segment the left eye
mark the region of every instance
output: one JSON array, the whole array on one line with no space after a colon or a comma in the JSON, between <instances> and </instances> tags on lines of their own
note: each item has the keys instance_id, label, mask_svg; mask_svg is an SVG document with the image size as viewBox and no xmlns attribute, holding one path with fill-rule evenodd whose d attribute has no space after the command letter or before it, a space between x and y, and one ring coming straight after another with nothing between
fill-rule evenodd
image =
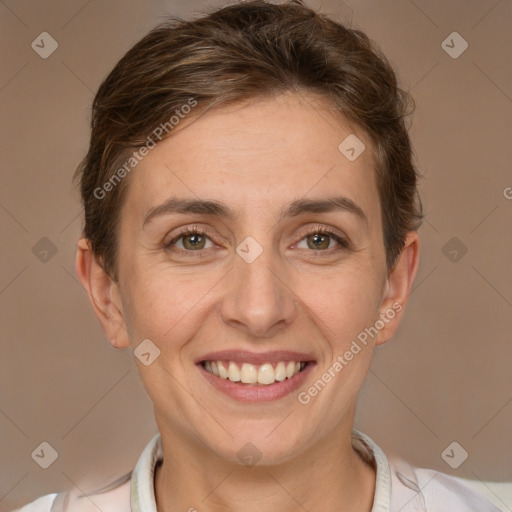
<instances>
[{"instance_id":1,"label":"left eye","mask_svg":"<svg viewBox=\"0 0 512 512\"><path fill-rule=\"evenodd\" d=\"M319 249L324 250L332 248L331 241L333 240L342 246L346 247L345 241L340 237L332 233L324 231L316 231L308 234L301 240L297 246L299 248L303 248L317 250ZM300 243L303 241L305 241L307 245L306 247L300 247Z\"/></svg>"}]
</instances>

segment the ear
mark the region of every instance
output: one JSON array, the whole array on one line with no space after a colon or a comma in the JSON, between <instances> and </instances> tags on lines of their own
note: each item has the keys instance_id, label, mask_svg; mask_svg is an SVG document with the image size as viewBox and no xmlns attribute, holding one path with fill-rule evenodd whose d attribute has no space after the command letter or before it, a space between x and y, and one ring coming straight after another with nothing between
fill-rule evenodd
<instances>
[{"instance_id":1,"label":"ear","mask_svg":"<svg viewBox=\"0 0 512 512\"><path fill-rule=\"evenodd\" d=\"M387 277L382 301L379 309L380 313L380 325L379 332L375 339L375 345L381 345L393 337L399 325L409 297L414 280L416 276L419 264L420 243L417 231L412 231L407 234L404 247L398 257L393 269L389 272Z\"/></svg>"},{"instance_id":2,"label":"ear","mask_svg":"<svg viewBox=\"0 0 512 512\"><path fill-rule=\"evenodd\" d=\"M75 263L75 271L81 283L88 295L95 314L112 346L116 348L128 348L130 344L117 283L107 274L92 250L90 239L83 238L78 241Z\"/></svg>"}]
</instances>

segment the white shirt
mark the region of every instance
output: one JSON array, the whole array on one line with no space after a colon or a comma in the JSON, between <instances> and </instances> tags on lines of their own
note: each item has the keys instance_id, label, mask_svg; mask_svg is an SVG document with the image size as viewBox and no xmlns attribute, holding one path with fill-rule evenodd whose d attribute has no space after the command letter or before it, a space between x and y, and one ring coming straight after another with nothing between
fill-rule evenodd
<instances>
[{"instance_id":1,"label":"white shirt","mask_svg":"<svg viewBox=\"0 0 512 512\"><path fill-rule=\"evenodd\" d=\"M497 508L465 483L462 479L429 469L413 467L402 459L389 460L379 446L368 436L354 429L352 433L352 445L376 471L376 482L373 506L370 512L501 512ZM157 463L163 459L163 453L160 434L157 434L146 446L133 471L116 481L88 496L73 491L44 495L14 512L101 512L157 512L154 491L154 474Z\"/></svg>"}]
</instances>

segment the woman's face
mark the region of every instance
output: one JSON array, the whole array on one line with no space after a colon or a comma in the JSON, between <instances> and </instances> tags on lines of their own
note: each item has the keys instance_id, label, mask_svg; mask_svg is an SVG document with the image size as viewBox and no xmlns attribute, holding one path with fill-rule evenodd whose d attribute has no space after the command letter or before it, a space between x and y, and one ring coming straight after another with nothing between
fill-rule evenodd
<instances>
[{"instance_id":1,"label":"woman's face","mask_svg":"<svg viewBox=\"0 0 512 512\"><path fill-rule=\"evenodd\" d=\"M119 245L119 285L113 285L124 327L116 335L116 345L136 347L145 339L146 360L153 360L148 366L137 360L143 383L153 402L160 431L196 443L228 460L238 461L238 451L250 441L270 464L291 458L340 429L351 429L357 395L370 365L374 345L389 337L398 324L395 316L376 337L367 336L367 344L351 358L344 357L353 342L392 305L386 301L388 286L379 197L369 141L363 134L331 115L326 106L313 96L286 95L207 113L188 125L186 118L170 137L159 144L133 169L121 215ZM308 360L305 372L268 386L235 383L209 373L200 362L217 358L238 363L259 363L245 369L246 380L259 371L261 364ZM219 209L193 208L187 213L160 207L172 198L185 202L214 202L232 215L222 215ZM339 150L339 144L354 133L367 147L354 161L350 149ZM315 392L307 392L330 369L331 380ZM336 208L314 207L313 201L323 202L336 198ZM261 375L277 378L266 366ZM269 354L278 351L290 351L298 354ZM220 351L233 351L227 354L211 354ZM342 369L334 363L343 359ZM182 234L188 228L196 233Z\"/></svg>"}]
</instances>

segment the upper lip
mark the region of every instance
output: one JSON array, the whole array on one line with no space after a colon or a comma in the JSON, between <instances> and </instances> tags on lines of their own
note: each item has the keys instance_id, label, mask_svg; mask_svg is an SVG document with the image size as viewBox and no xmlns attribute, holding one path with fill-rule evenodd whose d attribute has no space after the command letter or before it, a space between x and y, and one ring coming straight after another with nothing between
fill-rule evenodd
<instances>
[{"instance_id":1,"label":"upper lip","mask_svg":"<svg viewBox=\"0 0 512 512\"><path fill-rule=\"evenodd\" d=\"M223 351L210 352L196 359L194 363L198 364L204 361L226 361L226 360L238 363L248 363L256 365L260 365L266 363L273 363L281 361L293 361L297 362L308 361L315 361L315 358L310 354L291 351L277 350L258 353L242 350L221 350Z\"/></svg>"}]
</instances>

